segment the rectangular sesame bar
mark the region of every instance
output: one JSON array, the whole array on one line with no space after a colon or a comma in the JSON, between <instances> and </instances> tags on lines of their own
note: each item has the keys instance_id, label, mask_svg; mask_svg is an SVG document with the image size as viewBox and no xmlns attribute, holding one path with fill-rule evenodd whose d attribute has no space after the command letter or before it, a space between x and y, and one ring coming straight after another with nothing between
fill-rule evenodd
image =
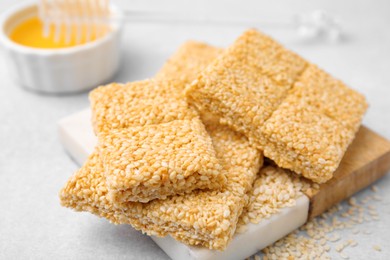
<instances>
[{"instance_id":1,"label":"rectangular sesame bar","mask_svg":"<svg viewBox=\"0 0 390 260\"><path fill-rule=\"evenodd\" d=\"M199 190L180 196L173 196L163 200L157 199L147 203L131 202L120 204L114 204L110 199L106 180L103 174L103 168L98 151L92 154L82 168L73 175L60 193L61 205L80 211L87 211L108 219L113 223L130 224L136 228L150 235L164 236L169 235L180 241L190 245L198 245L213 249L223 250L231 239L235 231L238 219L247 201L247 193L250 189L258 171L262 164L262 154L256 149L251 146L245 137L225 127L213 125L207 128L212 138L217 155L220 160L227 179L227 185L221 190Z\"/></svg>"},{"instance_id":2,"label":"rectangular sesame bar","mask_svg":"<svg viewBox=\"0 0 390 260\"><path fill-rule=\"evenodd\" d=\"M254 146L264 151L264 155L275 161L281 167L287 168L319 183L329 180L338 166L348 146L352 141L360 125L362 117L367 107L366 101L362 95L351 89L338 80L284 48L268 37L254 30L249 30L239 37L232 46L209 65L187 89L187 96L189 103L196 107L202 114L208 113L219 119L220 123L227 125L233 129L246 135Z\"/></svg>"},{"instance_id":3,"label":"rectangular sesame bar","mask_svg":"<svg viewBox=\"0 0 390 260\"><path fill-rule=\"evenodd\" d=\"M294 53L287 50L271 38L253 30L249 30L242 35L224 52L215 59L200 75L187 90L187 97L190 104L195 106L202 113L207 113L219 118L221 123L229 126L233 129L242 133L252 140L257 140L261 138L260 128L271 115L287 94L293 83L306 66L306 62Z\"/></svg>"},{"instance_id":4,"label":"rectangular sesame bar","mask_svg":"<svg viewBox=\"0 0 390 260\"><path fill-rule=\"evenodd\" d=\"M111 200L115 203L121 203L129 201L147 202L154 199L164 199L168 196L179 194L189 193L196 189L219 189L226 183L226 178L221 170L222 168L216 156L212 141L199 117L191 120L176 120L167 123L132 127L112 130L98 134L99 143L98 148L104 168L104 173Z\"/></svg>"},{"instance_id":5,"label":"rectangular sesame bar","mask_svg":"<svg viewBox=\"0 0 390 260\"><path fill-rule=\"evenodd\" d=\"M298 79L290 93L278 108L261 128L265 141L262 145L265 155L273 160L281 167L290 169L297 173L301 173L305 177L319 183L323 183L332 178L334 172L337 168L347 148L354 138L367 106L364 96L349 88L314 65L310 65Z\"/></svg>"},{"instance_id":6,"label":"rectangular sesame bar","mask_svg":"<svg viewBox=\"0 0 390 260\"><path fill-rule=\"evenodd\" d=\"M102 86L90 92L90 97L92 112L92 120L95 133L105 132L115 128L118 129L133 126L164 123L176 120L190 120L198 115L194 109L189 108L181 90L183 83L175 80L161 80L150 79L146 80L124 84L113 83L106 86Z\"/></svg>"},{"instance_id":7,"label":"rectangular sesame bar","mask_svg":"<svg viewBox=\"0 0 390 260\"><path fill-rule=\"evenodd\" d=\"M136 163L141 163L134 161L134 151L137 147L130 149L123 149L123 144L127 143L126 138L131 133L125 129L129 127L165 123L174 120L188 120L173 124L176 128L177 134L187 135L178 142L190 139L195 133L182 124L190 119L196 120L191 125L195 129L200 129L201 122L199 121L197 112L187 104L183 92L184 87L197 70L201 70L207 62L216 56L220 50L202 43L192 42L186 42L179 50L164 66L155 79L140 81L123 85L114 83L97 89L91 92L90 96L93 114L93 123L95 132L104 136L106 141L117 135L115 146L109 148L109 152L104 149L99 149L105 154L103 162L105 167L113 201L120 202L129 200L145 202L157 198L165 198L170 195L190 192L194 189L202 188L217 189L224 184L224 178L219 174L208 174L207 166L210 162L202 160L205 165L194 165L200 162L200 154L194 155L194 147L199 145L195 142L200 138L195 138L186 144L181 143L181 147L169 151L165 148L165 154L154 154L141 161L144 170L135 169L129 170ZM152 173L145 169L154 165L148 165L155 160L153 156L160 158L173 160L168 163L179 165L167 170L165 166L160 165L159 172ZM147 140L137 140L139 145L144 142L143 146L148 145L154 150L154 146L161 146L156 139L149 135ZM167 172L172 175L176 174L179 179L175 180L166 179ZM186 160L181 167L175 159ZM184 146L188 145L186 152L192 156L185 156ZM205 151L205 155L210 159L210 151ZM149 126L146 130L162 127ZM187 164L190 164L190 172L186 171ZM159 133L161 141L167 141L162 139L166 138ZM173 157L179 150L181 156ZM133 160L124 159L124 157L129 158L130 153ZM188 134L183 134L184 130L189 130ZM205 135L199 135L205 140ZM114 166L110 161L116 162ZM200 166L201 173L197 171ZM162 176L160 171L165 172ZM171 135L176 131L171 131ZM157 160L156 164L161 164ZM208 167L213 172L212 167Z\"/></svg>"}]
</instances>

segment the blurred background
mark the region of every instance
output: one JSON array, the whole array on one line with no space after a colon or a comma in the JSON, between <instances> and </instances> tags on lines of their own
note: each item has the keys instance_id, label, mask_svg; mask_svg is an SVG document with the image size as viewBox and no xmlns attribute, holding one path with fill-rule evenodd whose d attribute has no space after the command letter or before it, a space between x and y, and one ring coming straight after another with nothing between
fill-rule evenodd
<instances>
[{"instance_id":1,"label":"blurred background","mask_svg":"<svg viewBox=\"0 0 390 260\"><path fill-rule=\"evenodd\" d=\"M186 40L193 39L224 47L232 43L236 37L249 27L254 27L265 32L310 61L318 65L367 97L370 107L364 119L364 124L390 140L390 0L371 1L367 0L294 0L261 1L209 0L186 1L172 0L159 1L155 0L112 0L113 4L134 14L125 25L122 40L122 63L119 71L111 81L124 82L145 79L153 76L172 53ZM60 119L89 106L88 92L62 96L37 94L23 89L10 78L3 57L0 51L0 259L34 258L39 259L93 259L107 258L146 259L163 259L168 258L151 240L128 227L118 227L88 214L74 214L71 210L60 207L57 194L64 183L77 168L76 164L68 157L58 140L56 123ZM316 10L323 10L338 20L343 32L338 41L326 39L307 39L297 32L293 22L296 15L311 13ZM374 227L377 236L371 238L380 241L390 241L389 220L383 220ZM390 198L390 179L388 175L378 184ZM0 12L21 1L13 0L0 0ZM356 252L356 259L370 258L370 251L359 248ZM378 259L389 259L390 253L387 248ZM385 216L390 214L389 206L379 208Z\"/></svg>"}]
</instances>

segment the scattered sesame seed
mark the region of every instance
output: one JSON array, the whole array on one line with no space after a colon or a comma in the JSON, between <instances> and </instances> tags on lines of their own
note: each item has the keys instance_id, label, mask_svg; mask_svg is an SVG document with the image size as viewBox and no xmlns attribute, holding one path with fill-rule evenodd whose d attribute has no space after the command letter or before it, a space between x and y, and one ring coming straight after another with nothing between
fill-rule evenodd
<instances>
[{"instance_id":1,"label":"scattered sesame seed","mask_svg":"<svg viewBox=\"0 0 390 260\"><path fill-rule=\"evenodd\" d=\"M352 197L348 200L348 203L352 206L356 206L357 205L357 201L356 198Z\"/></svg>"},{"instance_id":2,"label":"scattered sesame seed","mask_svg":"<svg viewBox=\"0 0 390 260\"><path fill-rule=\"evenodd\" d=\"M374 245L373 248L375 251L382 251L381 247L378 245Z\"/></svg>"},{"instance_id":3,"label":"scattered sesame seed","mask_svg":"<svg viewBox=\"0 0 390 260\"><path fill-rule=\"evenodd\" d=\"M374 210L370 210L369 213L371 216L378 216L378 213Z\"/></svg>"},{"instance_id":4,"label":"scattered sesame seed","mask_svg":"<svg viewBox=\"0 0 390 260\"><path fill-rule=\"evenodd\" d=\"M376 185L372 185L371 188L372 191L374 192L378 192L379 190L377 186Z\"/></svg>"},{"instance_id":5,"label":"scattered sesame seed","mask_svg":"<svg viewBox=\"0 0 390 260\"><path fill-rule=\"evenodd\" d=\"M336 235L335 233L332 237L328 237L327 240L332 242L336 242L340 240L341 239L340 235L336 233Z\"/></svg>"},{"instance_id":6,"label":"scattered sesame seed","mask_svg":"<svg viewBox=\"0 0 390 260\"><path fill-rule=\"evenodd\" d=\"M354 240L350 240L350 243L349 243L351 247L356 247L358 244L358 242Z\"/></svg>"},{"instance_id":7,"label":"scattered sesame seed","mask_svg":"<svg viewBox=\"0 0 390 260\"><path fill-rule=\"evenodd\" d=\"M344 243L339 243L341 244L336 245L335 249L337 252L341 252L344 248L344 246L345 248Z\"/></svg>"},{"instance_id":8,"label":"scattered sesame seed","mask_svg":"<svg viewBox=\"0 0 390 260\"><path fill-rule=\"evenodd\" d=\"M309 221L297 231L292 233L279 241L263 250L264 255L269 256L269 252L276 252L271 250L273 248L279 248L283 252L288 252L297 259L305 258L306 259L330 259L330 256L326 254L331 250L330 242L335 242L341 239L340 234L333 231L353 227L359 223L353 219L363 218L365 210L369 208L372 210L373 207L363 207L352 200L352 203L348 202L345 212L348 212L347 217L340 219L336 216L344 209L341 205L336 205L323 214L326 214L326 218L319 216ZM350 239L341 242L334 246L334 251L339 252L340 258L347 259L349 258L343 251L347 246L355 247L359 244L356 240ZM355 227L350 231L355 234L357 234L361 231ZM361 233L371 234L371 231L366 230ZM316 240L316 238L323 236L323 239ZM326 240L324 245L323 240ZM298 253L293 250L298 250ZM363 198L362 201L367 199Z\"/></svg>"}]
</instances>

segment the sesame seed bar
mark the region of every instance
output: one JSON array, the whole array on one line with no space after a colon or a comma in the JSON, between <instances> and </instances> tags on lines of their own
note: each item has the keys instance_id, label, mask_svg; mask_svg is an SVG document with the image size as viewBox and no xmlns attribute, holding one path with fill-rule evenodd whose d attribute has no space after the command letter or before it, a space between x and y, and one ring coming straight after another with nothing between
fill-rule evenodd
<instances>
[{"instance_id":1,"label":"sesame seed bar","mask_svg":"<svg viewBox=\"0 0 390 260\"><path fill-rule=\"evenodd\" d=\"M103 132L98 135L99 143L98 147L104 167L107 185L113 203L132 201L147 202L156 198L164 199L168 196L179 194L189 193L196 189L219 189L226 183L226 178L221 170L222 168L216 157L212 141L199 117L191 120L177 120L162 124L139 126L120 129L113 129L109 132Z\"/></svg>"},{"instance_id":2,"label":"sesame seed bar","mask_svg":"<svg viewBox=\"0 0 390 260\"><path fill-rule=\"evenodd\" d=\"M277 165L281 167L291 169L297 173L303 173L303 176L319 183L323 183L331 178L333 173L336 169L349 143L354 138L354 133L344 127L336 121L320 113L313 107L309 107L304 104L295 105L294 102L289 102L289 97L274 113L270 119L262 126L262 131L267 141L263 151L266 156L274 160Z\"/></svg>"},{"instance_id":3,"label":"sesame seed bar","mask_svg":"<svg viewBox=\"0 0 390 260\"><path fill-rule=\"evenodd\" d=\"M173 196L163 200L157 199L147 203L131 202L120 204L114 204L110 199L106 180L103 174L103 167L98 152L93 153L82 168L73 175L60 193L61 205L80 211L87 211L108 219L113 223L130 224L136 228L150 235L165 236L169 234L176 239L187 244L204 246L211 249L223 250L231 239L235 231L238 219L247 201L247 193L250 189L258 171L262 164L262 154L256 149L251 146L245 137L225 127L213 125L207 128L212 138L217 155L220 160L228 182L221 191L211 190L199 190L180 196Z\"/></svg>"},{"instance_id":4,"label":"sesame seed bar","mask_svg":"<svg viewBox=\"0 0 390 260\"><path fill-rule=\"evenodd\" d=\"M186 195L169 197L164 200L157 199L146 203L134 202L118 203L114 204L110 199L100 155L97 150L92 154L82 168L74 174L62 190L60 196L62 205L72 208L78 211L87 211L108 219L114 223L125 223L130 224L150 235L164 236L169 234L178 240L190 245L199 245L214 249L224 249L233 236L239 216L247 201L246 193L250 190L254 179L263 161L263 156L259 151L251 146L245 137L223 126L218 126L212 119L206 127L212 139L214 147L223 167L227 182L223 190L198 190ZM167 62L174 65L181 69L169 69L169 65L164 67L158 77L175 78L175 73L188 74L185 76L180 76L181 82L186 84L193 80L194 75L189 70L188 64L199 64L189 66L194 70L201 71L206 64L196 61L207 56L210 61L217 55L216 48L199 43L190 43L185 49L188 53L182 52L183 57L187 57L185 63L180 61L180 51ZM203 51L196 51L198 45ZM128 121L124 125L133 123Z\"/></svg>"},{"instance_id":5,"label":"sesame seed bar","mask_svg":"<svg viewBox=\"0 0 390 260\"><path fill-rule=\"evenodd\" d=\"M245 134L248 138L256 140L261 138L260 128L278 106L287 94L293 83L306 66L306 62L295 54L287 50L269 37L250 29L241 36L224 52L206 68L187 90L187 97L190 104L195 106L202 113L209 113L219 118L221 123L229 126L233 129Z\"/></svg>"},{"instance_id":6,"label":"sesame seed bar","mask_svg":"<svg viewBox=\"0 0 390 260\"><path fill-rule=\"evenodd\" d=\"M323 183L330 179L338 166L348 146L352 141L359 127L364 113L367 107L364 97L317 67L305 61L295 54L285 49L273 40L254 30L249 30L237 39L234 44L230 47L206 68L200 75L186 90L189 103L197 108L201 114L211 114L214 118L218 118L220 123L226 125L239 132L245 134L253 145L264 151L264 155L275 161L281 167L287 168L319 183Z\"/></svg>"},{"instance_id":7,"label":"sesame seed bar","mask_svg":"<svg viewBox=\"0 0 390 260\"><path fill-rule=\"evenodd\" d=\"M164 123L176 120L190 120L198 115L195 110L189 108L181 90L183 83L175 80L161 80L150 79L146 80L124 84L113 83L106 86L102 86L90 92L90 97L92 112L92 120L95 133L105 132L115 128L118 129L133 126Z\"/></svg>"},{"instance_id":8,"label":"sesame seed bar","mask_svg":"<svg viewBox=\"0 0 390 260\"><path fill-rule=\"evenodd\" d=\"M130 83L124 85L115 83L92 91L90 95L93 114L93 123L95 132L110 139L115 134L122 135L121 142L115 142L116 146L111 147L110 152L106 152L104 163L108 172L108 181L110 188L113 202L122 202L128 200L145 202L157 198L166 198L166 196L191 191L197 188L218 188L224 183L223 178L219 174L207 175L194 171L193 165L199 162L195 156L182 164L186 167L190 160L192 175L177 166L179 173L175 171L178 178L184 178L179 180L169 181L165 180L166 176L160 176L160 172L154 172L154 176L150 171L144 170L140 175L131 175L132 178L128 178L130 173L125 173L125 169L129 169L130 164L122 158L134 153L128 150L123 150L123 143L127 137L123 135L128 127L165 123L173 120L190 119L194 120L198 118L197 112L187 104L183 93L184 87L194 76L196 72L201 70L206 64L218 54L221 50L202 43L186 42L166 64L154 79ZM165 157L170 155L174 159L172 155L174 151L166 152ZM155 141L154 146L158 146L157 139L148 137ZM167 171L160 164L159 171ZM193 141L186 145L195 144L196 137ZM148 162L152 162L155 158L149 158ZM185 139L189 139L192 135L187 135ZM172 168L168 174L174 174ZM138 140L139 144L146 140ZM184 150L176 149L181 151L184 156ZM162 153L157 155L162 158ZM116 162L115 166L110 161ZM149 165L145 161L144 166ZM187 128L187 126L176 126ZM122 160L122 164L117 163ZM171 164L176 163L171 160ZM184 159L182 155L180 159Z\"/></svg>"},{"instance_id":9,"label":"sesame seed bar","mask_svg":"<svg viewBox=\"0 0 390 260\"><path fill-rule=\"evenodd\" d=\"M290 169L297 173L302 173L304 177L319 183L323 183L332 178L334 172L337 168L347 148L352 141L359 126L367 106L363 96L347 87L318 68L311 64L294 85L291 92L269 119L265 123L261 130L266 140L262 147L266 156L272 159L281 167Z\"/></svg>"},{"instance_id":10,"label":"sesame seed bar","mask_svg":"<svg viewBox=\"0 0 390 260\"><path fill-rule=\"evenodd\" d=\"M179 47L177 51L170 57L159 71L155 76L156 79L174 79L184 83L186 83L182 85L182 92L186 84L191 83L206 66L220 54L222 53L223 49L214 47L204 43L195 41L187 41Z\"/></svg>"}]
</instances>

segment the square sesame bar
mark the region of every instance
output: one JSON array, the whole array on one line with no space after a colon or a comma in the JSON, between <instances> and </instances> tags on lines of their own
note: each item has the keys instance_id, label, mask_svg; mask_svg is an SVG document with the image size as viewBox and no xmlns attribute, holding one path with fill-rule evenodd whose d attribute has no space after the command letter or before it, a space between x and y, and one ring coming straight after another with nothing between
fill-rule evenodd
<instances>
[{"instance_id":1,"label":"square sesame bar","mask_svg":"<svg viewBox=\"0 0 390 260\"><path fill-rule=\"evenodd\" d=\"M355 134L336 121L316 111L316 109L305 104L296 104L292 97L288 97L265 123L262 130L266 140L263 151L266 157L271 158L278 166L292 170L297 173L302 173L305 177L317 182L322 183L330 179L337 167L347 147L353 138Z\"/></svg>"},{"instance_id":2,"label":"square sesame bar","mask_svg":"<svg viewBox=\"0 0 390 260\"><path fill-rule=\"evenodd\" d=\"M177 120L162 124L139 126L112 130L98 134L98 148L104 168L104 173L111 198L114 203L121 203L129 201L147 202L154 199L164 199L168 196L179 194L189 193L196 189L219 189L226 183L226 178L221 170L222 168L216 156L212 141L199 117L191 120Z\"/></svg>"},{"instance_id":3,"label":"square sesame bar","mask_svg":"<svg viewBox=\"0 0 390 260\"><path fill-rule=\"evenodd\" d=\"M164 236L169 235L186 244L203 246L212 249L223 250L227 245L235 232L237 221L248 200L247 194L250 190L253 182L263 162L262 154L256 149L251 146L245 137L223 126L214 125L206 128L212 138L216 153L222 165L227 181L226 185L220 190L197 190L189 194L171 196L164 200L157 199L147 203L133 202L128 202L120 204L112 203L110 197L101 159L97 151L92 154L82 168L71 177L60 193L61 205L80 211L87 211L107 219L114 223L121 224L131 224L136 228L150 235Z\"/></svg>"},{"instance_id":4,"label":"square sesame bar","mask_svg":"<svg viewBox=\"0 0 390 260\"><path fill-rule=\"evenodd\" d=\"M233 129L247 135L248 138L257 140L261 138L260 128L278 106L287 94L293 83L306 66L306 62L297 55L283 47L271 38L253 30L249 30L242 35L224 52L215 59L186 90L189 103L194 106L202 113L211 114L219 118L221 123L229 126Z\"/></svg>"},{"instance_id":5,"label":"square sesame bar","mask_svg":"<svg viewBox=\"0 0 390 260\"><path fill-rule=\"evenodd\" d=\"M265 123L261 129L266 141L262 145L265 156L269 157L281 167L290 169L316 182L321 183L331 179L349 145L352 141L358 129L367 105L364 96L349 88L314 65L310 65L297 80L289 94L279 107Z\"/></svg>"},{"instance_id":6,"label":"square sesame bar","mask_svg":"<svg viewBox=\"0 0 390 260\"><path fill-rule=\"evenodd\" d=\"M96 134L116 128L116 129L142 125L164 123L176 120L189 120L198 116L197 112L189 107L184 97L181 89L183 84L175 80L161 80L150 79L146 80L124 84L113 83L106 86L102 86L90 92L90 97L92 112L92 119L94 130Z\"/></svg>"}]
</instances>

